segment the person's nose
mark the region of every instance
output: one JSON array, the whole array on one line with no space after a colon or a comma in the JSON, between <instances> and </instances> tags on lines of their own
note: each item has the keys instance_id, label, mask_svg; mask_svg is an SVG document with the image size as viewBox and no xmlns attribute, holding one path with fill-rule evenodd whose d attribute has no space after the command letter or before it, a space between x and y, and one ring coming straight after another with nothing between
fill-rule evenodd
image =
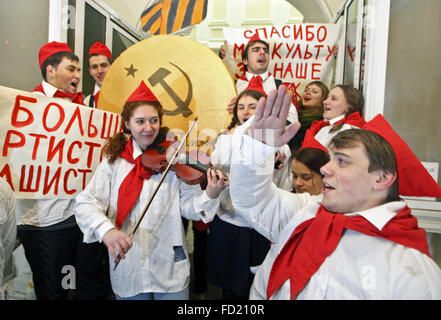
<instances>
[{"instance_id":1,"label":"person's nose","mask_svg":"<svg viewBox=\"0 0 441 320\"><path fill-rule=\"evenodd\" d=\"M143 131L149 132L153 131L153 128L150 122L148 121L146 121L143 128L145 130Z\"/></svg>"},{"instance_id":2,"label":"person's nose","mask_svg":"<svg viewBox=\"0 0 441 320\"><path fill-rule=\"evenodd\" d=\"M78 82L81 78L81 74L79 70L77 70L74 75L74 78L77 79L78 79Z\"/></svg>"},{"instance_id":3,"label":"person's nose","mask_svg":"<svg viewBox=\"0 0 441 320\"><path fill-rule=\"evenodd\" d=\"M320 168L320 172L323 176L328 177L326 176L331 176L332 174L332 165L330 160L329 162L325 164L325 165Z\"/></svg>"},{"instance_id":4,"label":"person's nose","mask_svg":"<svg viewBox=\"0 0 441 320\"><path fill-rule=\"evenodd\" d=\"M300 187L303 186L303 180L299 177L295 178L294 179L294 184L296 187Z\"/></svg>"}]
</instances>

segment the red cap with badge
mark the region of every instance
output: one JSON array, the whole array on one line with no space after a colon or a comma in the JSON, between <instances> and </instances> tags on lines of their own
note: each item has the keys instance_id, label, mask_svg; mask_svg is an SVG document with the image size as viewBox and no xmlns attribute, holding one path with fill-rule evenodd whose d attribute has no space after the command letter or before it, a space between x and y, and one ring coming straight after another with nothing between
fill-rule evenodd
<instances>
[{"instance_id":1,"label":"red cap with badge","mask_svg":"<svg viewBox=\"0 0 441 320\"><path fill-rule=\"evenodd\" d=\"M250 38L245 47L244 51L242 55L242 60L246 59L245 58L245 54L247 51L248 46L252 43L256 41L261 41L265 43L268 48L269 46L269 44L265 41L260 38L258 34L257 29L255 33L251 38Z\"/></svg>"},{"instance_id":2,"label":"red cap with badge","mask_svg":"<svg viewBox=\"0 0 441 320\"><path fill-rule=\"evenodd\" d=\"M305 135L305 137L300 148L300 149L309 148L313 148L321 150L327 153L329 152L327 148L324 146L317 140L311 135Z\"/></svg>"},{"instance_id":3,"label":"red cap with badge","mask_svg":"<svg viewBox=\"0 0 441 320\"><path fill-rule=\"evenodd\" d=\"M63 52L67 52L72 53L71 49L70 49L66 43L56 42L55 40L44 45L40 48L39 55L39 63L40 69L45 61L51 56L57 53Z\"/></svg>"},{"instance_id":4,"label":"red cap with badge","mask_svg":"<svg viewBox=\"0 0 441 320\"><path fill-rule=\"evenodd\" d=\"M94 54L97 54L106 56L109 60L110 61L112 61L112 56L111 52L108 47L104 44L99 42L95 42L89 49L89 57Z\"/></svg>"},{"instance_id":5,"label":"red cap with badge","mask_svg":"<svg viewBox=\"0 0 441 320\"><path fill-rule=\"evenodd\" d=\"M138 87L129 97L126 101L125 103L137 101L151 101L151 102L155 101L159 101L152 91L148 88L144 81L141 81L140 85Z\"/></svg>"}]
</instances>

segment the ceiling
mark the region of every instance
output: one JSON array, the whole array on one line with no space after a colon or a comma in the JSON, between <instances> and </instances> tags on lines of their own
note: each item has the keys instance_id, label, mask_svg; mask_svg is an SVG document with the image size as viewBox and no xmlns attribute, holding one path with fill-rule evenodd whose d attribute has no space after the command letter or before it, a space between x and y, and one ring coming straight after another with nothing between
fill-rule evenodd
<instances>
[{"instance_id":1,"label":"ceiling","mask_svg":"<svg viewBox=\"0 0 441 320\"><path fill-rule=\"evenodd\" d=\"M342 2L347 0L285 0L292 4L304 16L305 22L316 23L328 23L332 21L334 16L341 6ZM103 2L114 10L122 18L135 28L137 29L139 18L142 12L146 7L160 1L161 0L100 0Z\"/></svg>"}]
</instances>

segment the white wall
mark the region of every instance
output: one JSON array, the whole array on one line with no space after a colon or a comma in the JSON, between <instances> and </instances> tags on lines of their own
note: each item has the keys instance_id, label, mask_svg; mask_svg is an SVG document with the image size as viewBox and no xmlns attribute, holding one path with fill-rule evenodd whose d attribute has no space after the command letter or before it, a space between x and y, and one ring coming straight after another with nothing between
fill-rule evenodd
<instances>
[{"instance_id":1,"label":"white wall","mask_svg":"<svg viewBox=\"0 0 441 320\"><path fill-rule=\"evenodd\" d=\"M41 46L48 41L49 17L49 0L22 0L18 1L10 0L0 0L0 85L23 90L31 91L35 86L41 82L41 74L38 63L38 53Z\"/></svg>"},{"instance_id":2,"label":"white wall","mask_svg":"<svg viewBox=\"0 0 441 320\"><path fill-rule=\"evenodd\" d=\"M439 123L441 118L440 114L441 106L441 69L439 60L441 56L441 43L440 39L441 21L441 0L431 0L409 1L397 0L391 2L391 14L389 32L388 56L386 76L385 108L384 113L386 118L390 121L392 125L409 145L421 161L436 162L441 163L441 127ZM441 181L440 174L437 181Z\"/></svg>"}]
</instances>

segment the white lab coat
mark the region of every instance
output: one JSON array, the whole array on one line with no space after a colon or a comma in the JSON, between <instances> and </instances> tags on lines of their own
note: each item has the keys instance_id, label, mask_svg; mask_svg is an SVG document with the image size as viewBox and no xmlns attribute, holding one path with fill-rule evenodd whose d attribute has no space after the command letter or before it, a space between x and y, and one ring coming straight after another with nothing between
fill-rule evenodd
<instances>
[{"instance_id":1,"label":"white lab coat","mask_svg":"<svg viewBox=\"0 0 441 320\"><path fill-rule=\"evenodd\" d=\"M193 186L187 185L178 179L174 172L169 172L163 182L151 205L133 238L133 245L114 272L113 268L114 264L112 256L110 262L110 273L113 291L120 297L130 297L145 292L176 292L185 289L189 284L190 267L185 242L185 236L180 215L188 219L201 220L208 222L213 219L200 211L207 209L209 211L211 205L218 206L217 199L212 200L200 189L199 185ZM84 234L84 242L102 241L105 233L114 227L114 221L116 216L119 186L135 165L119 157L113 164L109 164L107 160L102 161L96 170L93 177L83 192L76 197L75 215L79 226ZM122 226L121 231L129 234L132 230L160 179L161 175L157 174L144 181L143 188L137 201ZM175 262L174 247L180 247L184 249L187 259ZM143 152L135 142L133 157L135 159Z\"/></svg>"},{"instance_id":2,"label":"white lab coat","mask_svg":"<svg viewBox=\"0 0 441 320\"><path fill-rule=\"evenodd\" d=\"M414 249L405 247L387 240L369 236L350 230L346 230L336 249L324 262L298 295L297 299L441 299L441 270L431 258ZM230 171L230 192L235 208L250 225L274 243L255 277L250 294L250 299L267 299L266 292L270 271L277 256L297 226L315 215L320 205L321 196L312 196L308 194L294 194L278 189L271 181L272 175L264 169L272 160L275 148L263 144L247 136L236 135L233 139L233 160L235 164ZM361 215L380 230L405 204L404 200L388 203L362 212L350 213L354 215ZM288 279L270 299L290 299L290 284Z\"/></svg>"}]
</instances>

